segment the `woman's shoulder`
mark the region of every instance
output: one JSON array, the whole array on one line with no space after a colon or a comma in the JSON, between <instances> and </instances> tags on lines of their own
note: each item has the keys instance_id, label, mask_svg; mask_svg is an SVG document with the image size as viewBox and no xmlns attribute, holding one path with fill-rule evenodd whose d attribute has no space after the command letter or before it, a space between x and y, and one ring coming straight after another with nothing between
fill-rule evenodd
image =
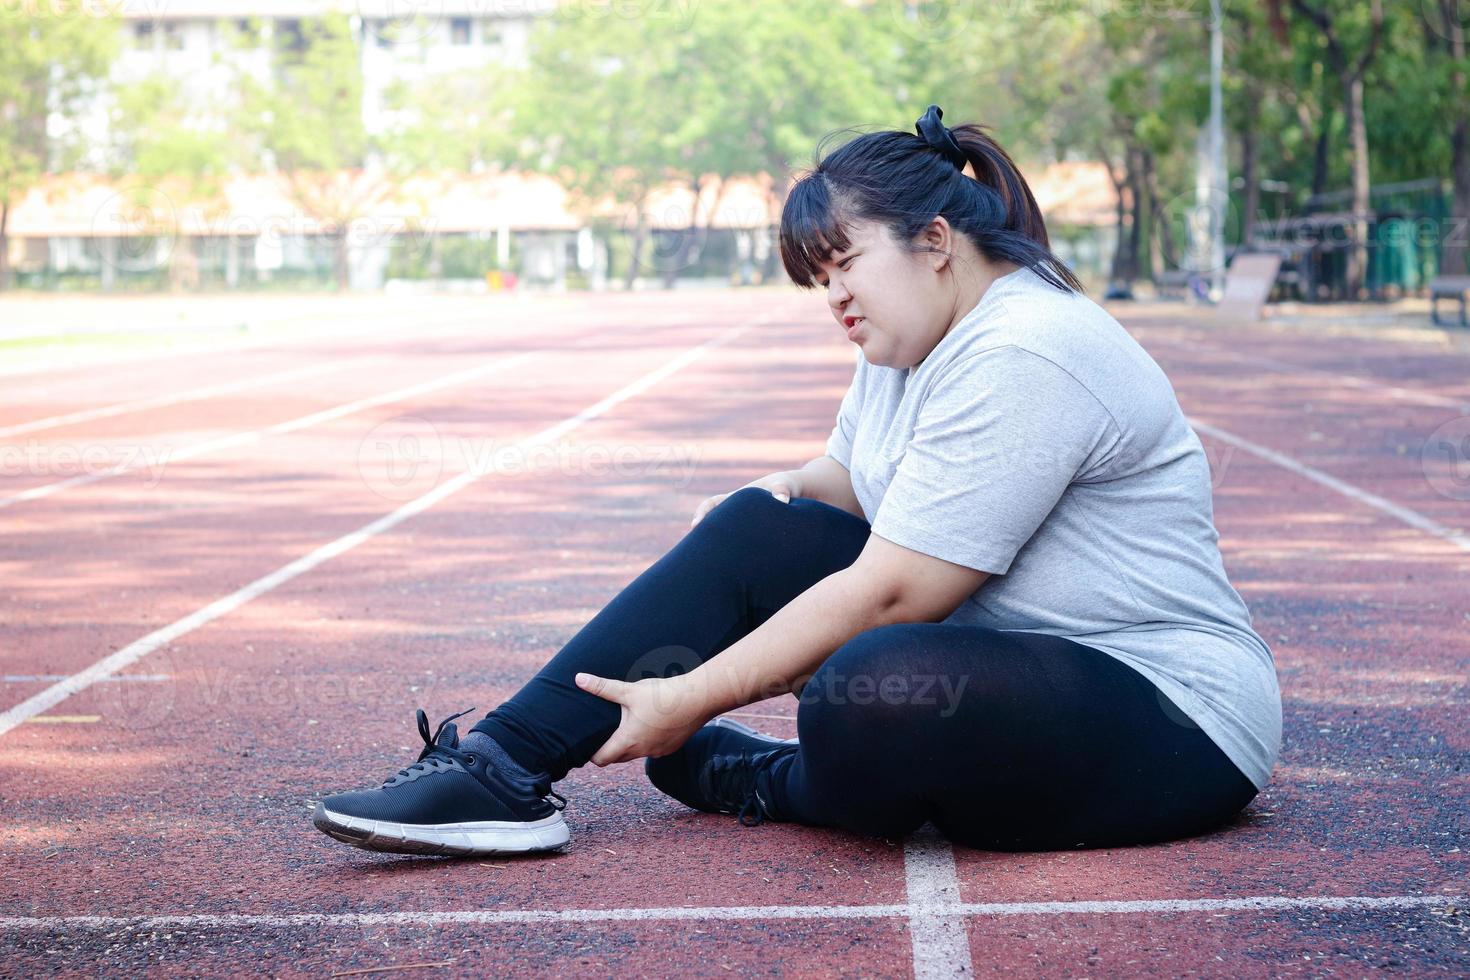
<instances>
[{"instance_id":1,"label":"woman's shoulder","mask_svg":"<svg viewBox=\"0 0 1470 980\"><path fill-rule=\"evenodd\" d=\"M1163 394L1169 385L1159 365L1115 317L1085 294L1062 292L1028 271L1030 281L1022 283L999 298L999 309L976 338L979 348L1006 345L1015 346L1047 360L1071 374L1101 398L1112 392Z\"/></svg>"}]
</instances>

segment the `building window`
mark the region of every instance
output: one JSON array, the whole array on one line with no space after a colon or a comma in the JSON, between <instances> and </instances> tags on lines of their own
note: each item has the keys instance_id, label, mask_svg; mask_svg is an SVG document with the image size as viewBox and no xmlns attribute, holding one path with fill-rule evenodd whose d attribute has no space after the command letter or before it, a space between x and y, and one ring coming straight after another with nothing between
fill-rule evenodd
<instances>
[{"instance_id":1,"label":"building window","mask_svg":"<svg viewBox=\"0 0 1470 980\"><path fill-rule=\"evenodd\" d=\"M306 38L300 19L282 19L277 22L274 33L278 50L294 55L300 55L304 53L307 46Z\"/></svg>"},{"instance_id":2,"label":"building window","mask_svg":"<svg viewBox=\"0 0 1470 980\"><path fill-rule=\"evenodd\" d=\"M164 23L163 37L165 49L173 51L183 50L185 46L182 25L175 22Z\"/></svg>"},{"instance_id":3,"label":"building window","mask_svg":"<svg viewBox=\"0 0 1470 980\"><path fill-rule=\"evenodd\" d=\"M240 42L253 45L259 42L261 31L259 21L253 18L236 18L234 25L236 36Z\"/></svg>"},{"instance_id":4,"label":"building window","mask_svg":"<svg viewBox=\"0 0 1470 980\"><path fill-rule=\"evenodd\" d=\"M138 21L133 26L133 37L135 47L142 50L153 50L155 42L155 23L151 21Z\"/></svg>"},{"instance_id":5,"label":"building window","mask_svg":"<svg viewBox=\"0 0 1470 980\"><path fill-rule=\"evenodd\" d=\"M471 43L471 19L463 17L456 17L451 19L450 26L451 43L455 45L467 45Z\"/></svg>"}]
</instances>

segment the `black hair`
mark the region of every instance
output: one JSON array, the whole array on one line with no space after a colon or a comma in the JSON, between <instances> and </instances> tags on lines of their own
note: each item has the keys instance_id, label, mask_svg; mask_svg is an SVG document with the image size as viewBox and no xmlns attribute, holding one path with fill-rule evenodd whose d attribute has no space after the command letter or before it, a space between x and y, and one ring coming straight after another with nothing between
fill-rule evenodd
<instances>
[{"instance_id":1,"label":"black hair","mask_svg":"<svg viewBox=\"0 0 1470 980\"><path fill-rule=\"evenodd\" d=\"M1030 189L1009 155L977 124L964 124L949 130L977 177L967 175L917 133L888 130L863 134L839 147L794 182L783 208L779 239L782 261L791 280L802 288L813 288L820 265L852 245L844 224L856 218L883 223L898 243L913 252L932 250L912 243L933 218L941 214L958 233L965 235L987 259L1023 265L1060 290L1083 292L1081 281L1051 252L1045 224Z\"/></svg>"}]
</instances>

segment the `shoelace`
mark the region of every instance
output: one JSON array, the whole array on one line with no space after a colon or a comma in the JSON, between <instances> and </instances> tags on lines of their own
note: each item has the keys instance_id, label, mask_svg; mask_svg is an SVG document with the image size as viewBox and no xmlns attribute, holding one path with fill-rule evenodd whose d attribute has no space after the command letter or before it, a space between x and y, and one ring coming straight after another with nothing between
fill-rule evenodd
<instances>
[{"instance_id":1,"label":"shoelace","mask_svg":"<svg viewBox=\"0 0 1470 980\"><path fill-rule=\"evenodd\" d=\"M743 826L756 826L762 824L768 816L763 801L759 798L753 775L748 789L742 791L736 779L733 786L721 777L730 774L742 775L755 767L757 761L749 753L741 752L737 754L714 755L710 762L710 788L718 804L737 814L737 818Z\"/></svg>"},{"instance_id":2,"label":"shoelace","mask_svg":"<svg viewBox=\"0 0 1470 980\"><path fill-rule=\"evenodd\" d=\"M422 708L416 709L416 720L419 733L425 744L416 762L400 770L387 782L391 783L417 772L423 772L449 765L452 760L467 768L473 763L473 755L445 745L438 744L438 740L447 724L475 710L473 707L443 719L430 735L427 714ZM560 803L547 802L557 810L563 810L567 803L566 798L551 789L548 780L534 780L529 784L506 773L505 777L519 784L525 785L544 800L548 795L555 798Z\"/></svg>"}]
</instances>

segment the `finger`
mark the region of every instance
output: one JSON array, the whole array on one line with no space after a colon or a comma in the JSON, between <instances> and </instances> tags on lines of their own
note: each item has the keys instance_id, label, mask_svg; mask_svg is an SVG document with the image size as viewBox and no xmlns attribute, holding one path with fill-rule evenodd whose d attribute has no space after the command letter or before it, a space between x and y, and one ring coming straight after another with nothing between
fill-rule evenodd
<instances>
[{"instance_id":1,"label":"finger","mask_svg":"<svg viewBox=\"0 0 1470 980\"><path fill-rule=\"evenodd\" d=\"M576 683L581 689L610 701L618 702L623 691L627 685L623 682L586 673L577 673L574 679Z\"/></svg>"},{"instance_id":2,"label":"finger","mask_svg":"<svg viewBox=\"0 0 1470 980\"><path fill-rule=\"evenodd\" d=\"M599 677L595 674L579 674L575 678L577 687L586 692L593 693L606 701L612 701L621 705L626 692L632 686L625 680L614 680L610 677Z\"/></svg>"},{"instance_id":3,"label":"finger","mask_svg":"<svg viewBox=\"0 0 1470 980\"><path fill-rule=\"evenodd\" d=\"M594 755L590 761L601 767L618 762L625 761L626 749L618 738L615 733Z\"/></svg>"},{"instance_id":4,"label":"finger","mask_svg":"<svg viewBox=\"0 0 1470 980\"><path fill-rule=\"evenodd\" d=\"M728 495L719 495L717 496L708 498L699 506L691 523L691 528L697 525L711 509L716 506Z\"/></svg>"}]
</instances>

